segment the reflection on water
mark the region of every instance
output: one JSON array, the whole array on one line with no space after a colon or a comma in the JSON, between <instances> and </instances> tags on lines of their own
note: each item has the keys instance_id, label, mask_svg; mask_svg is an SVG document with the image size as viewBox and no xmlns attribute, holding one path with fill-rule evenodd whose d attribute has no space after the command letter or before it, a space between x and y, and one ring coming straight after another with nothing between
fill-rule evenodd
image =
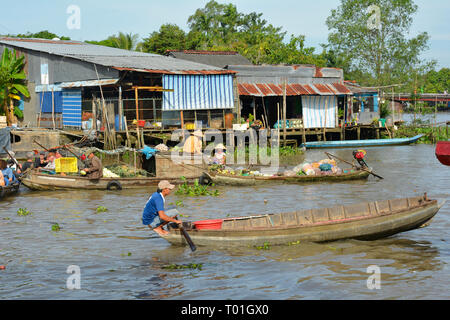
<instances>
[{"instance_id":1,"label":"reflection on water","mask_svg":"<svg viewBox=\"0 0 450 320\"><path fill-rule=\"evenodd\" d=\"M6 270L0 271L0 298L15 299L394 299L449 298L448 264L450 259L449 232L450 223L449 168L442 166L434 157L434 146L417 145L385 148L368 148L367 162L384 180L371 177L367 180L341 183L322 183L307 185L273 185L236 188L218 187L221 197L185 198L170 196L168 204L182 199L184 207L178 209L188 220L280 212L410 196L426 192L433 198L437 197L449 200L429 227L404 233L390 238L368 242L351 240L320 244L304 243L288 246L270 247L269 251L245 246L239 248L201 247L193 254L188 247L172 246L141 224L141 212L153 189L113 191L30 192L24 189L20 196L2 200L0 214L0 265L6 265ZM81 267L81 290L66 290L67 267L74 264ZM370 274L366 270L372 264L381 268L381 290L368 290L366 282ZM202 270L181 269L171 270L162 267L173 264L186 265L190 263L203 264ZM325 158L322 150L307 151L306 161L315 161ZM351 150L327 150L342 158L351 159ZM33 213L30 217L18 217L17 208L26 208ZM58 223L62 231L55 232L51 230L52 223ZM99 205L108 208L108 212L96 213Z\"/></svg>"}]
</instances>

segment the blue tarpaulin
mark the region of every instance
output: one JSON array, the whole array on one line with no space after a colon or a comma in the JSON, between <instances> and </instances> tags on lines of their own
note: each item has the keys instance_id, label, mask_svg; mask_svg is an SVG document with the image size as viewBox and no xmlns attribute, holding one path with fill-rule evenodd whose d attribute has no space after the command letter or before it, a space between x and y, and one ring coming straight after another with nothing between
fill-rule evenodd
<instances>
[{"instance_id":1,"label":"blue tarpaulin","mask_svg":"<svg viewBox=\"0 0 450 320\"><path fill-rule=\"evenodd\" d=\"M156 155L157 150L154 149L147 146L144 146L144 148L139 150L139 152L143 153L145 155L147 160L151 158L155 153Z\"/></svg>"},{"instance_id":2,"label":"blue tarpaulin","mask_svg":"<svg viewBox=\"0 0 450 320\"><path fill-rule=\"evenodd\" d=\"M9 127L5 127L7 128L0 129L0 154L5 152L3 148L6 148L9 152L11 149L11 141L10 134L11 128Z\"/></svg>"}]
</instances>

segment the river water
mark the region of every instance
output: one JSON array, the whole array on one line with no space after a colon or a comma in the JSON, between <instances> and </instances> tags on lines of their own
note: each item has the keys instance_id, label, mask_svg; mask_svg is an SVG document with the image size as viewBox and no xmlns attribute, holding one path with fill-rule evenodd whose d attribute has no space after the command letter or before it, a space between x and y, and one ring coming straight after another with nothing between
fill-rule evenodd
<instances>
[{"instance_id":1,"label":"river water","mask_svg":"<svg viewBox=\"0 0 450 320\"><path fill-rule=\"evenodd\" d=\"M89 191L33 192L23 189L20 195L0 201L0 264L7 268L0 271L0 299L270 299L450 299L450 293L450 168L440 164L435 157L433 144L408 146L368 148L367 162L384 181L371 176L366 182L324 183L305 185L277 185L235 188L217 187L222 194L218 197L185 198L172 195L166 200L168 204L182 199L184 207L179 208L185 220L192 220L289 211L403 197L410 197L428 192L430 198L440 198L448 201L427 228L412 231L381 240L367 242L350 240L321 244L304 243L288 246L272 246L268 251L246 246L236 249L199 247L193 254L188 247L172 246L141 224L141 212L152 189L125 191ZM68 290L66 283L70 274L66 271L70 265L80 266L80 290ZM381 289L368 289L367 281L371 274L369 266L377 266L381 273ZM190 263L201 264L201 269L167 270L166 265L185 265ZM325 158L323 151L307 151L306 159L313 161ZM333 150L328 151L342 158L351 159L351 149ZM20 217L16 213L19 208L25 208L32 212L32 216ZM55 221L62 229L57 232L50 230ZM96 213L99 205L108 208L108 212Z\"/></svg>"}]
</instances>

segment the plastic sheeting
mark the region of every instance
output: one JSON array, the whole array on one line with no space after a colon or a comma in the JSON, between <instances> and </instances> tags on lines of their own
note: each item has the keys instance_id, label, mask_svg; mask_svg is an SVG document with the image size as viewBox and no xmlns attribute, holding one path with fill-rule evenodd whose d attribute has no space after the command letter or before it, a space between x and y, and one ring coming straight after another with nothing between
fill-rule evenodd
<instances>
[{"instance_id":1,"label":"plastic sheeting","mask_svg":"<svg viewBox=\"0 0 450 320\"><path fill-rule=\"evenodd\" d=\"M4 149L2 148L6 148L9 152L11 149L11 134L10 136L11 128L9 127L5 127L7 128L0 129L0 154L4 153Z\"/></svg>"},{"instance_id":2,"label":"plastic sheeting","mask_svg":"<svg viewBox=\"0 0 450 320\"><path fill-rule=\"evenodd\" d=\"M304 128L336 128L336 120L337 98L336 96L302 96L303 116Z\"/></svg>"},{"instance_id":3,"label":"plastic sheeting","mask_svg":"<svg viewBox=\"0 0 450 320\"><path fill-rule=\"evenodd\" d=\"M230 109L234 108L233 79L233 75L163 75L163 85L164 89L173 89L173 92L163 92L163 111L190 110L225 109Z\"/></svg>"}]
</instances>

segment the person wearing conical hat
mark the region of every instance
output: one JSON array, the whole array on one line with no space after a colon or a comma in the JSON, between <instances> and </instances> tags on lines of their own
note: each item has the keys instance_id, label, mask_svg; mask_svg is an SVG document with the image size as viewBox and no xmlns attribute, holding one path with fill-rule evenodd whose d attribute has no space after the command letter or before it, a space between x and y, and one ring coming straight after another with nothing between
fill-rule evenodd
<instances>
[{"instance_id":1,"label":"person wearing conical hat","mask_svg":"<svg viewBox=\"0 0 450 320\"><path fill-rule=\"evenodd\" d=\"M225 165L226 161L226 156L224 150L226 150L226 147L221 143L220 143L215 147L215 151L214 156L212 160L212 163L215 164Z\"/></svg>"},{"instance_id":2,"label":"person wearing conical hat","mask_svg":"<svg viewBox=\"0 0 450 320\"><path fill-rule=\"evenodd\" d=\"M193 154L202 154L202 140L203 136L201 130L196 130L193 135L191 135L188 139L187 138L183 147L183 152Z\"/></svg>"}]
</instances>

